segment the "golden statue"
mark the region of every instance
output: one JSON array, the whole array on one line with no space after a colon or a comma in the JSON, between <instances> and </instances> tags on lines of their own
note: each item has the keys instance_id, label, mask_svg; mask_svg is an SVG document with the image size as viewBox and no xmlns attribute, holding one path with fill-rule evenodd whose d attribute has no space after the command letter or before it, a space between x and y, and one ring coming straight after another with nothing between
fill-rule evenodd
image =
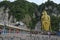
<instances>
[{"instance_id":1,"label":"golden statue","mask_svg":"<svg viewBox=\"0 0 60 40\"><path fill-rule=\"evenodd\" d=\"M44 12L43 10L41 19L42 25L42 30L45 31L50 31L50 17L45 10Z\"/></svg>"}]
</instances>

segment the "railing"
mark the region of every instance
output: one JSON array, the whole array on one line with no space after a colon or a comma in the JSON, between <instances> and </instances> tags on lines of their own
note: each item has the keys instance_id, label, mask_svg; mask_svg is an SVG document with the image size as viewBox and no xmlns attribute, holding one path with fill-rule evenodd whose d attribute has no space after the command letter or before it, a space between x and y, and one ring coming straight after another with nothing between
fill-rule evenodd
<instances>
[{"instance_id":1,"label":"railing","mask_svg":"<svg viewBox=\"0 0 60 40\"><path fill-rule=\"evenodd\" d=\"M0 35L0 40L60 40L60 36L56 36L50 35L52 36L47 35L35 34L3 34L5 35Z\"/></svg>"}]
</instances>

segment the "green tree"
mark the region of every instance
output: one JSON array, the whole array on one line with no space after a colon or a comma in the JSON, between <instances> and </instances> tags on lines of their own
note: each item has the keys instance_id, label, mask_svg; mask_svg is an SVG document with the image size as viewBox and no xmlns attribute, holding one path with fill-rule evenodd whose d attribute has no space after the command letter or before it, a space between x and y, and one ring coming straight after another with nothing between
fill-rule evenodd
<instances>
[{"instance_id":1,"label":"green tree","mask_svg":"<svg viewBox=\"0 0 60 40\"><path fill-rule=\"evenodd\" d=\"M55 16L52 16L51 19L51 25L52 31L59 31L59 18Z\"/></svg>"}]
</instances>

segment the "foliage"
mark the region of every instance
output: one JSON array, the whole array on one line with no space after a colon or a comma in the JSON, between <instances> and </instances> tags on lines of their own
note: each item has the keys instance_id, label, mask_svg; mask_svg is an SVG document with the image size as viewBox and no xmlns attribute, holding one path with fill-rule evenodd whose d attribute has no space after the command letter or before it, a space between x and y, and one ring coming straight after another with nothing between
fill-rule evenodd
<instances>
[{"instance_id":1,"label":"foliage","mask_svg":"<svg viewBox=\"0 0 60 40\"><path fill-rule=\"evenodd\" d=\"M58 17L54 16L52 16L51 21L51 25L52 31L59 31L59 21Z\"/></svg>"},{"instance_id":2,"label":"foliage","mask_svg":"<svg viewBox=\"0 0 60 40\"><path fill-rule=\"evenodd\" d=\"M0 7L4 7L3 6L6 8L4 9L9 8L10 12L9 10L9 19L12 14L15 19L16 17L16 21L21 21L19 20L23 21L22 20L26 17L24 16L28 14L31 18L32 19L31 21L27 20L33 24L35 22L33 20L35 20L35 18L33 18L33 14L35 13L35 9L39 8L38 7L38 5L34 3L31 3L25 0L17 0L13 2L8 1L4 1L0 2ZM32 25L33 26L36 24ZM27 22L26 21L26 23L27 23ZM29 22L29 24L30 24L30 23ZM29 27L30 27L30 26L29 25Z\"/></svg>"}]
</instances>

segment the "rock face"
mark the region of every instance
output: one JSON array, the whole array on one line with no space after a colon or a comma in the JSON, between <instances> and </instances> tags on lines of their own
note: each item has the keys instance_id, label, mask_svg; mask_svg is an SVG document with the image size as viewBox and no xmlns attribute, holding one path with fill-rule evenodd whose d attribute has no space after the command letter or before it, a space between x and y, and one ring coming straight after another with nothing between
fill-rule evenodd
<instances>
[{"instance_id":1,"label":"rock face","mask_svg":"<svg viewBox=\"0 0 60 40\"><path fill-rule=\"evenodd\" d=\"M36 32L37 31L41 31L41 22L39 20L35 27Z\"/></svg>"},{"instance_id":2,"label":"rock face","mask_svg":"<svg viewBox=\"0 0 60 40\"><path fill-rule=\"evenodd\" d=\"M3 11L4 7L1 7L0 10L0 21L3 21L4 20L4 16L2 15L4 15Z\"/></svg>"},{"instance_id":3,"label":"rock face","mask_svg":"<svg viewBox=\"0 0 60 40\"><path fill-rule=\"evenodd\" d=\"M0 10L0 20L1 22L10 23L16 23L16 21L17 23L16 18L13 17L13 15L9 15L8 11L9 13L9 8L7 8L5 9L5 7L1 7ZM26 14L24 19L21 20L25 23L27 23L25 24L29 26L29 21L30 23L31 19L30 15ZM4 12L4 8L5 10Z\"/></svg>"},{"instance_id":4,"label":"rock face","mask_svg":"<svg viewBox=\"0 0 60 40\"><path fill-rule=\"evenodd\" d=\"M24 23L20 22L21 25L18 26L15 26L16 25L15 23L17 22L16 19L11 14L9 18L9 13L8 13L9 9L7 7L6 10L4 11L4 7L2 7L0 8L0 23L2 23L0 25L3 24L3 25L6 25L10 27L14 27L15 28L15 27L18 27L21 28L23 30L23 29L27 29L26 25L25 24L24 25L22 25ZM28 21L29 15L25 21L27 20ZM29 19L30 20L30 19ZM10 25L10 26L9 25Z\"/></svg>"},{"instance_id":5,"label":"rock face","mask_svg":"<svg viewBox=\"0 0 60 40\"><path fill-rule=\"evenodd\" d=\"M8 23L8 17L9 17L8 13L9 9L7 8L4 12L4 9L6 8L2 7L0 9L0 22L5 22L5 24Z\"/></svg>"},{"instance_id":6,"label":"rock face","mask_svg":"<svg viewBox=\"0 0 60 40\"><path fill-rule=\"evenodd\" d=\"M5 10L4 17L5 17L4 20L7 24L8 22L8 17L9 17L8 13L9 9L8 8Z\"/></svg>"},{"instance_id":7,"label":"rock face","mask_svg":"<svg viewBox=\"0 0 60 40\"><path fill-rule=\"evenodd\" d=\"M15 18L14 19L12 15L10 16L10 18L8 18L9 17L9 13L8 12L9 12L9 8L7 8L5 9L5 7L2 7L0 8L0 22L5 22L5 23L8 23L9 22L9 23L13 23L13 21L16 22L16 19ZM5 9L5 10L4 9Z\"/></svg>"},{"instance_id":8,"label":"rock face","mask_svg":"<svg viewBox=\"0 0 60 40\"><path fill-rule=\"evenodd\" d=\"M10 22L8 23L16 23L16 19L11 15L8 21Z\"/></svg>"}]
</instances>

